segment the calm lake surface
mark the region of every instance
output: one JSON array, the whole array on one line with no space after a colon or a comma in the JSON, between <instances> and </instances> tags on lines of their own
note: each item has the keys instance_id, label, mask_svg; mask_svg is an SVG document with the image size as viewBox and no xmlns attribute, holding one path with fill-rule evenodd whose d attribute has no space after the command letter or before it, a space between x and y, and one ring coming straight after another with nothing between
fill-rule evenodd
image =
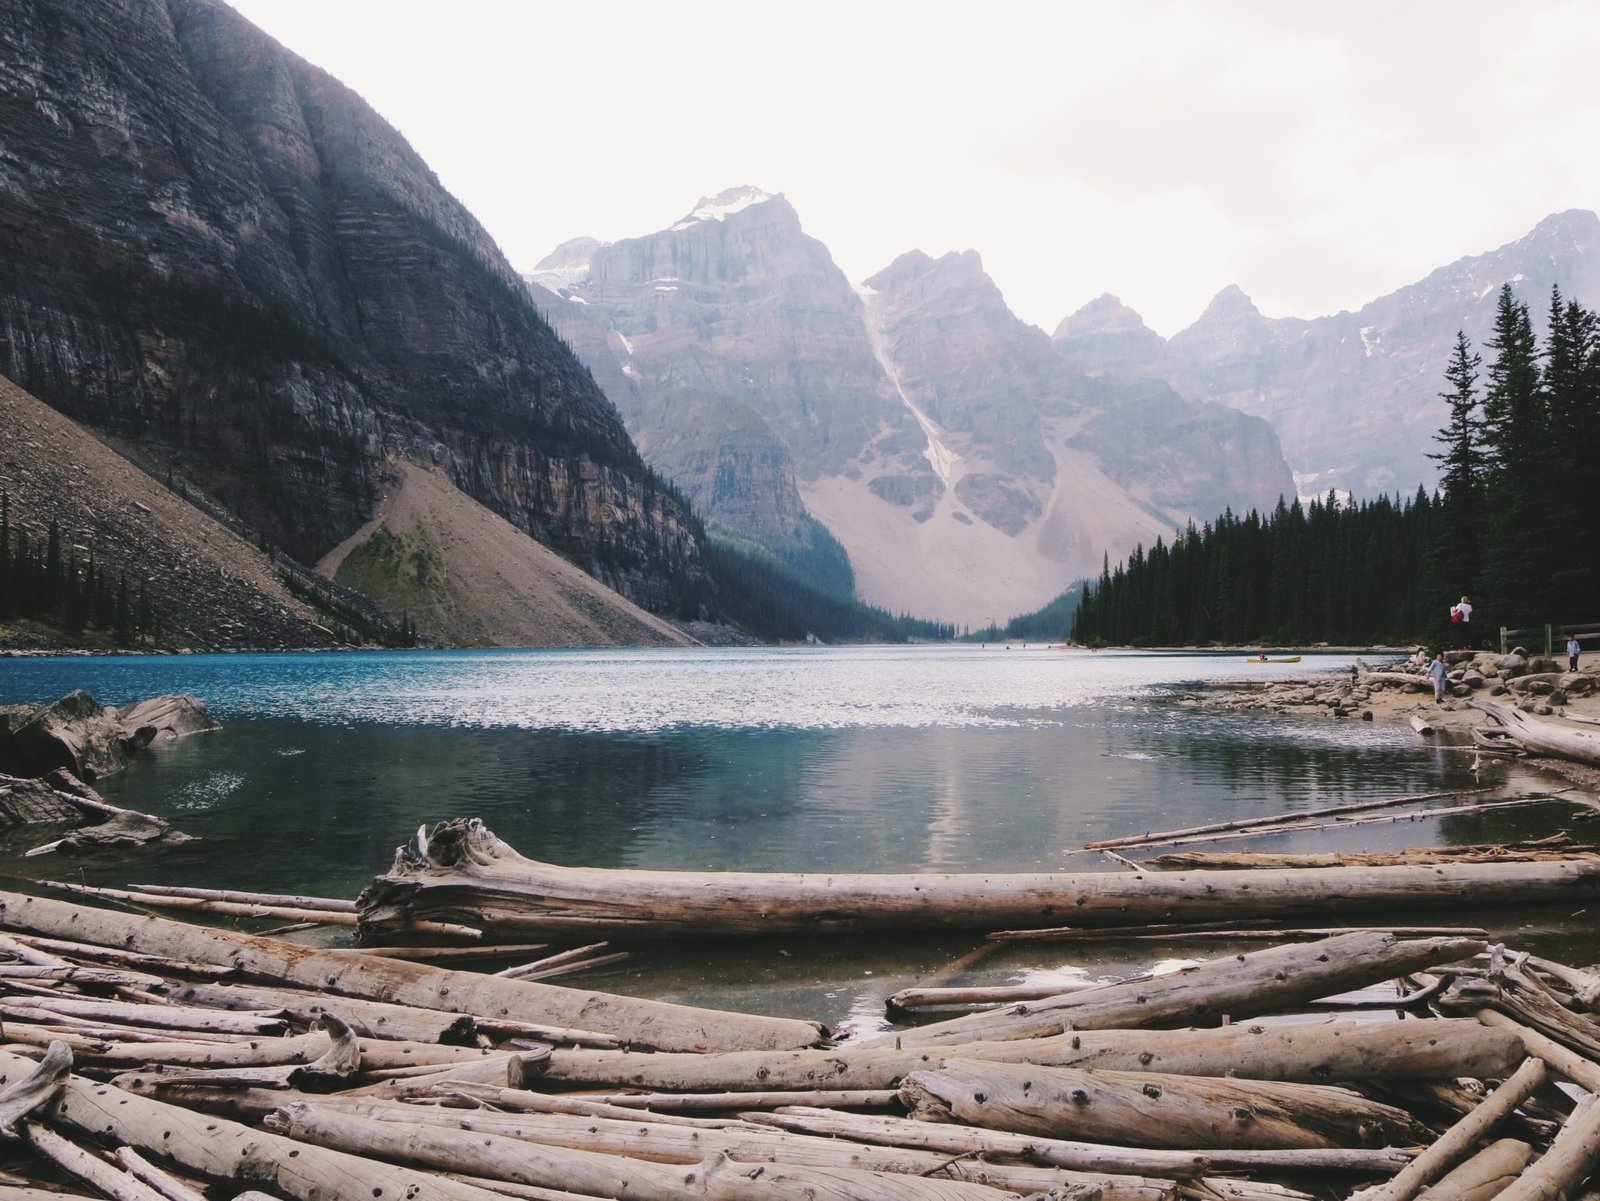
<instances>
[{"instance_id":1,"label":"calm lake surface","mask_svg":"<svg viewBox=\"0 0 1600 1201\"><path fill-rule=\"evenodd\" d=\"M0 845L1 869L24 879L61 873L99 883L156 882L354 896L422 822L473 815L529 856L559 863L613 867L778 870L1123 870L1078 848L1088 839L1391 796L1476 787L1467 756L1423 741L1401 725L1196 711L1173 702L1202 682L1347 670L1350 657L1308 656L1301 665L1246 666L1241 657L1091 652L1019 646L723 650L408 652L0 660L0 701L46 701L80 686L108 705L175 691L198 695L226 727L150 754L100 787L111 802L163 815L202 842L87 860L21 860L27 836ZM822 940L723 948L643 948L618 968L575 979L595 987L873 1026L884 996L971 949L974 937L923 940ZM1326 850L1505 840L1554 833L1571 813L1563 804L1481 813L1460 797L1433 819L1217 844L1263 850ZM1164 958L1218 954L1227 944L1133 943L1004 951L969 979L1001 981L1047 972L1119 974ZM1600 956L1586 915L1539 912L1393 914L1393 922L1484 924L1519 945L1589 961Z\"/></svg>"}]
</instances>

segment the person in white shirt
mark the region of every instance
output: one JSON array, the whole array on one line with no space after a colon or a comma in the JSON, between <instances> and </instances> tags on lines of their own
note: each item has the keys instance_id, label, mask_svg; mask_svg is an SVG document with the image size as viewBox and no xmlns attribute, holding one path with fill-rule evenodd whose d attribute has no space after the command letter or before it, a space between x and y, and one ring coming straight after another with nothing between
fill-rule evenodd
<instances>
[{"instance_id":1,"label":"person in white shirt","mask_svg":"<svg viewBox=\"0 0 1600 1201\"><path fill-rule=\"evenodd\" d=\"M1580 643L1575 635L1569 635L1566 645L1566 650L1569 660L1569 670L1576 673L1579 669Z\"/></svg>"}]
</instances>

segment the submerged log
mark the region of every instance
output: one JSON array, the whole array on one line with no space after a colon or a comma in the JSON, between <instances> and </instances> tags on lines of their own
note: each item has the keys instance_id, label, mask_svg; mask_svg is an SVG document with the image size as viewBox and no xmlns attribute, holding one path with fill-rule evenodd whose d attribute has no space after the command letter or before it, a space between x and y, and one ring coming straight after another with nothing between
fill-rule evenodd
<instances>
[{"instance_id":1,"label":"submerged log","mask_svg":"<svg viewBox=\"0 0 1600 1201\"><path fill-rule=\"evenodd\" d=\"M864 1041L863 1046L935 1046L991 1039L1031 1039L1076 1030L1185 1025L1224 1015L1243 1019L1466 958L1485 949L1481 941L1445 938L1402 940L1388 935L1358 932L1308 944L1291 944L1228 957L1162 976L1139 978L993 1011L974 1014Z\"/></svg>"},{"instance_id":2,"label":"submerged log","mask_svg":"<svg viewBox=\"0 0 1600 1201\"><path fill-rule=\"evenodd\" d=\"M281 940L193 926L163 918L128 915L14 893L0 892L0 929L116 945L129 945L166 957L233 966L247 980L301 985L336 994L520 1021L593 1029L635 1045L666 1050L772 1049L815 1045L824 1035L818 1023L711 1010L450 970L430 965L369 956L336 955ZM38 973L61 969L28 968Z\"/></svg>"},{"instance_id":3,"label":"submerged log","mask_svg":"<svg viewBox=\"0 0 1600 1201\"><path fill-rule=\"evenodd\" d=\"M970 1060L946 1060L940 1069L908 1075L900 1090L901 1100L915 1119L959 1123L1028 1134L1174 1149L1248 1148L1293 1149L1405 1145L1426 1139L1430 1133L1403 1110L1328 1086L1019 1065Z\"/></svg>"},{"instance_id":4,"label":"submerged log","mask_svg":"<svg viewBox=\"0 0 1600 1201\"><path fill-rule=\"evenodd\" d=\"M777 1052L735 1052L712 1055L556 1050L538 1067L541 1081L573 1088L625 1087L690 1092L795 1089L883 1089L897 1087L907 1073L936 1068L945 1056L1055 1066L1325 1083L1389 1077L1421 1079L1502 1078L1525 1057L1522 1041L1511 1031L1488 1028L1470 1019L1391 1020L1314 1019L1265 1025L1239 1023L1217 1029L1085 1031L1045 1038L965 1043L935 1050L842 1048Z\"/></svg>"},{"instance_id":5,"label":"submerged log","mask_svg":"<svg viewBox=\"0 0 1600 1201\"><path fill-rule=\"evenodd\" d=\"M1148 860L1149 865L1164 870L1208 869L1231 870L1258 868L1315 868L1341 866L1389 866L1407 864L1457 863L1474 862L1497 863L1561 860L1576 855L1600 855L1600 845L1575 843L1568 837L1526 844L1480 845L1454 847L1413 847L1393 852L1374 852L1364 851L1319 853L1183 852L1165 854Z\"/></svg>"},{"instance_id":6,"label":"submerged log","mask_svg":"<svg viewBox=\"0 0 1600 1201\"><path fill-rule=\"evenodd\" d=\"M1600 765L1600 730L1575 728L1553 721L1538 719L1512 706L1491 701L1473 700L1471 706L1491 715L1507 732L1506 737L1522 749L1533 753Z\"/></svg>"},{"instance_id":7,"label":"submerged log","mask_svg":"<svg viewBox=\"0 0 1600 1201\"><path fill-rule=\"evenodd\" d=\"M1600 896L1600 857L1550 863L1472 864L1214 873L833 874L631 871L560 867L527 860L472 818L441 823L432 835L400 849L391 872L375 880L359 900L363 936L422 919L470 924L499 937L693 937L885 932L1058 924L1065 916L1082 926L1312 914L1443 904L1493 904Z\"/></svg>"}]
</instances>

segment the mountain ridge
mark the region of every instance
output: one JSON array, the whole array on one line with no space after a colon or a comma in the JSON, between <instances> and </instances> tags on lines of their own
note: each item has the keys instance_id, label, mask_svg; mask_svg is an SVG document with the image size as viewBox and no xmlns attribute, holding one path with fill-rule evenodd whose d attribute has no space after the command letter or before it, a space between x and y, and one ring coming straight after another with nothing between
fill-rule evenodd
<instances>
[{"instance_id":1,"label":"mountain ridge","mask_svg":"<svg viewBox=\"0 0 1600 1201\"><path fill-rule=\"evenodd\" d=\"M1014 316L975 250L935 256L911 250L860 284L851 284L783 195L744 186L701 199L685 218L655 233L609 243L584 238L566 242L525 277L541 309L604 382L647 458L685 491L713 525L780 549L793 544L813 514L845 546L863 599L889 609L979 625L995 612L1034 609L1100 568L1101 558L1212 515L1211 503L1268 506L1292 483L1268 426L1224 407L1183 400L1152 381L1132 387L1092 379L1055 355L1048 334ZM1158 453L1130 454L1122 442L1159 442L1170 430L1176 443ZM1118 417L1135 413L1139 432Z\"/></svg>"}]
</instances>

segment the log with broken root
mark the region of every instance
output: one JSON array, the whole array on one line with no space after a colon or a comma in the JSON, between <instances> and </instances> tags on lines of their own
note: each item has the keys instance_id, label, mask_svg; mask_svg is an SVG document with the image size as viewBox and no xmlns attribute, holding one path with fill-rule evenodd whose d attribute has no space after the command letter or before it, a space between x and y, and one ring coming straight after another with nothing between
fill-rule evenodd
<instances>
[{"instance_id":1,"label":"log with broken root","mask_svg":"<svg viewBox=\"0 0 1600 1201\"><path fill-rule=\"evenodd\" d=\"M360 928L367 939L423 921L471 926L491 938L624 938L713 937L958 930L1060 925L1066 918L1081 926L1313 915L1465 904L1480 905L1600 898L1600 857L1581 856L1549 862L1422 865L1215 873L834 874L641 871L562 867L526 859L474 819L443 822L400 849L390 872L376 879L360 899Z\"/></svg>"},{"instance_id":2,"label":"log with broken root","mask_svg":"<svg viewBox=\"0 0 1600 1201\"><path fill-rule=\"evenodd\" d=\"M1600 731L1592 727L1577 727L1561 721L1538 718L1510 705L1497 702L1474 699L1471 706L1485 712L1497 722L1500 731L1497 737L1530 754L1549 756L1591 764L1600 764Z\"/></svg>"}]
</instances>

